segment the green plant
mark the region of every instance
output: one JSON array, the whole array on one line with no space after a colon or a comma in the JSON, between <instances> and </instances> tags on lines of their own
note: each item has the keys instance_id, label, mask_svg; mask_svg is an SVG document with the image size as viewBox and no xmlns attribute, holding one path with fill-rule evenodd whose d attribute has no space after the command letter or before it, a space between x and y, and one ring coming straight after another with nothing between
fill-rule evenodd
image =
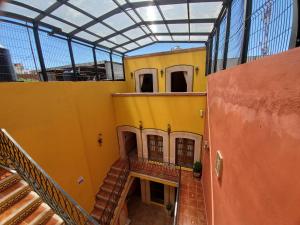
<instances>
[{"instance_id":1,"label":"green plant","mask_svg":"<svg viewBox=\"0 0 300 225\"><path fill-rule=\"evenodd\" d=\"M166 208L169 212L172 208L172 205L173 204L169 203L166 205Z\"/></svg>"},{"instance_id":2,"label":"green plant","mask_svg":"<svg viewBox=\"0 0 300 225\"><path fill-rule=\"evenodd\" d=\"M201 173L202 169L202 165L200 161L196 161L194 164L193 168L193 172L197 173Z\"/></svg>"}]
</instances>

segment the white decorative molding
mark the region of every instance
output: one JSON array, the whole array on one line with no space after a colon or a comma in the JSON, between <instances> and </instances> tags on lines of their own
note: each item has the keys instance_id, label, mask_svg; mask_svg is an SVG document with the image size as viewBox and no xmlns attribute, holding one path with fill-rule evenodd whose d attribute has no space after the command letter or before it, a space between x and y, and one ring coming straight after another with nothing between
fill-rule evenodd
<instances>
[{"instance_id":1,"label":"white decorative molding","mask_svg":"<svg viewBox=\"0 0 300 225\"><path fill-rule=\"evenodd\" d=\"M143 157L146 159L148 159L148 145L147 136L150 135L157 135L163 137L163 161L165 162L169 162L169 140L168 133L165 131L160 130L156 129L144 129L142 132L143 153Z\"/></svg>"},{"instance_id":2,"label":"white decorative molding","mask_svg":"<svg viewBox=\"0 0 300 225\"><path fill-rule=\"evenodd\" d=\"M194 70L193 66L189 65L177 65L170 67L166 68L166 92L171 92L171 74L174 72L181 72L179 71L185 72L185 77L187 84L187 92L192 92L193 90L193 80Z\"/></svg>"},{"instance_id":3,"label":"white decorative molding","mask_svg":"<svg viewBox=\"0 0 300 225\"><path fill-rule=\"evenodd\" d=\"M176 150L176 138L185 138L190 139L195 141L194 152L194 162L199 161L200 161L201 149L202 136L201 135L187 132L172 132L170 135L170 163L171 163L175 164Z\"/></svg>"},{"instance_id":4,"label":"white decorative molding","mask_svg":"<svg viewBox=\"0 0 300 225\"><path fill-rule=\"evenodd\" d=\"M140 93L141 91L141 86L140 77L144 75L145 74L152 74L153 80L153 92L158 92L158 82L157 73L157 69L149 68L143 68L145 69L140 69L135 71L134 75L135 79L135 82L136 92Z\"/></svg>"},{"instance_id":5,"label":"white decorative molding","mask_svg":"<svg viewBox=\"0 0 300 225\"><path fill-rule=\"evenodd\" d=\"M142 150L142 146L140 130L137 128L129 126L121 126L117 128L118 138L119 143L120 157L123 159L127 158L125 146L125 142L123 133L126 132L131 132L136 134L137 146L137 151L139 159L143 155Z\"/></svg>"}]
</instances>

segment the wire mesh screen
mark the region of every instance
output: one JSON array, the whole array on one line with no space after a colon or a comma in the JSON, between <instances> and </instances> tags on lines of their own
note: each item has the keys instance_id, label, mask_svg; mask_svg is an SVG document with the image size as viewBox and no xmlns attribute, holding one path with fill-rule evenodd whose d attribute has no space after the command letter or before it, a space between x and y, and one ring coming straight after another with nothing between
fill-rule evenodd
<instances>
[{"instance_id":1,"label":"wire mesh screen","mask_svg":"<svg viewBox=\"0 0 300 225\"><path fill-rule=\"evenodd\" d=\"M115 80L120 80L124 79L123 62L123 60L121 56L113 54L112 57L113 64L114 76Z\"/></svg>"},{"instance_id":2,"label":"wire mesh screen","mask_svg":"<svg viewBox=\"0 0 300 225\"><path fill-rule=\"evenodd\" d=\"M3 61L7 63L5 60L5 55L3 54L3 50L1 52L1 70L0 75L3 79L0 80L4 81L10 78L7 76L14 76L13 80L24 81L39 81L40 79L39 73L40 69L40 66L35 43L34 35L32 29L28 27L0 21L0 43L5 47L0 49L4 49L6 48L10 54L14 69L12 70L13 74L5 73L4 66L6 69L6 65L2 65Z\"/></svg>"},{"instance_id":3,"label":"wire mesh screen","mask_svg":"<svg viewBox=\"0 0 300 225\"><path fill-rule=\"evenodd\" d=\"M244 22L243 24L244 12L244 0L233 0L232 3L231 8L230 27L228 43L227 63L226 68L229 68L233 66L238 65L240 56L241 54L241 49L243 37L243 30Z\"/></svg>"},{"instance_id":4,"label":"wire mesh screen","mask_svg":"<svg viewBox=\"0 0 300 225\"><path fill-rule=\"evenodd\" d=\"M39 31L39 34L41 45L43 55L48 79L50 81L59 81L72 80L72 73L73 75L70 56L67 40L62 38L58 38L48 34L48 33L43 31Z\"/></svg>"},{"instance_id":5,"label":"wire mesh screen","mask_svg":"<svg viewBox=\"0 0 300 225\"><path fill-rule=\"evenodd\" d=\"M251 26L249 40L249 44L247 60L248 62L264 56L271 55L285 51L289 49L289 47L291 36L293 13L293 0L252 0L252 5Z\"/></svg>"},{"instance_id":6,"label":"wire mesh screen","mask_svg":"<svg viewBox=\"0 0 300 225\"><path fill-rule=\"evenodd\" d=\"M110 54L107 52L101 51L96 49L96 54L98 73L100 79L103 80L107 79L112 78L111 66L110 61Z\"/></svg>"},{"instance_id":7,"label":"wire mesh screen","mask_svg":"<svg viewBox=\"0 0 300 225\"><path fill-rule=\"evenodd\" d=\"M81 81L88 80L96 80L96 71L94 62L93 51L92 47L89 47L78 43L72 42L72 46L75 64L76 66L76 79Z\"/></svg>"},{"instance_id":8,"label":"wire mesh screen","mask_svg":"<svg viewBox=\"0 0 300 225\"><path fill-rule=\"evenodd\" d=\"M224 51L225 43L226 33L227 15L226 13L225 15L222 19L220 25L219 42L218 46L217 61L217 66L216 70L218 71L223 69Z\"/></svg>"},{"instance_id":9,"label":"wire mesh screen","mask_svg":"<svg viewBox=\"0 0 300 225\"><path fill-rule=\"evenodd\" d=\"M214 72L215 58L215 53L216 45L215 47L216 43L216 35L215 33L212 39L211 52L211 58L210 60L211 64L211 68L210 72L212 73Z\"/></svg>"}]
</instances>

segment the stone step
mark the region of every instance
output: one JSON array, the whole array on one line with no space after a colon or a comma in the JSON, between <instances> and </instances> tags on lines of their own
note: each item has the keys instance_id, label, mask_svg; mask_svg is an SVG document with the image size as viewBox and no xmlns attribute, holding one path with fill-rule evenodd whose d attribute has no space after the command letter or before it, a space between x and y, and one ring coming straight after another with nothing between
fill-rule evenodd
<instances>
[{"instance_id":1,"label":"stone step","mask_svg":"<svg viewBox=\"0 0 300 225\"><path fill-rule=\"evenodd\" d=\"M20 223L21 222L34 211L39 207L42 202L40 198L36 193L32 191L26 196L6 210L0 214L0 217L1 225L15 225Z\"/></svg>"}]
</instances>

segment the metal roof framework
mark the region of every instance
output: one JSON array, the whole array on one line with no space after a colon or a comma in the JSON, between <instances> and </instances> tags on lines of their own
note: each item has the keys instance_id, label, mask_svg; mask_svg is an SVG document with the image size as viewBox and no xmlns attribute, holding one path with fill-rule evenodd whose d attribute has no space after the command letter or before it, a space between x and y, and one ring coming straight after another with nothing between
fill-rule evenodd
<instances>
[{"instance_id":1,"label":"metal roof framework","mask_svg":"<svg viewBox=\"0 0 300 225\"><path fill-rule=\"evenodd\" d=\"M123 55L131 51L156 43L174 42L179 43L187 42L192 43L206 43L220 14L224 8L223 0L12 0L4 4L3 11L5 16L25 21L43 27L50 29L52 34L64 35L70 39L76 40L87 43L96 47L100 47Z\"/></svg>"}]
</instances>

